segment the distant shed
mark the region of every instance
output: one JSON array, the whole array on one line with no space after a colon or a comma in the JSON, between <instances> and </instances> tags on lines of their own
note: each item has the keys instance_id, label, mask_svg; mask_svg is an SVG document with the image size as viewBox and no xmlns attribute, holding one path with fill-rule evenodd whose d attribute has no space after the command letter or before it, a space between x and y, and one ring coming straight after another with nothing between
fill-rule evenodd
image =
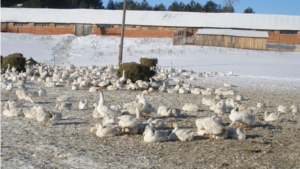
<instances>
[{"instance_id":1,"label":"distant shed","mask_svg":"<svg viewBox=\"0 0 300 169\"><path fill-rule=\"evenodd\" d=\"M198 29L195 36L194 42L196 45L207 46L232 47L231 48L251 49L260 50L266 50L267 48L267 40L269 36L267 31L252 31L244 30L222 29Z\"/></svg>"}]
</instances>

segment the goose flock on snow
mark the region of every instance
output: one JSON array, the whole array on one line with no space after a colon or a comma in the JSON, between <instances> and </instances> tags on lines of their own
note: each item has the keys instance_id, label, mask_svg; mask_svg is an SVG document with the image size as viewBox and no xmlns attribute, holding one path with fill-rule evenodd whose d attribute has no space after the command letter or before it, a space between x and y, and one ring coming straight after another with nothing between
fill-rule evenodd
<instances>
[{"instance_id":1,"label":"goose flock on snow","mask_svg":"<svg viewBox=\"0 0 300 169\"><path fill-rule=\"evenodd\" d=\"M7 70L2 71L1 78L2 89L4 89L8 98L15 92L19 100L9 100L6 102L2 102L2 115L9 117L22 117L36 119L43 127L50 123L57 123L63 118L63 114L71 110L74 106L67 95L61 95L56 98L56 106L50 110L37 103L40 100L47 98L47 88L68 87L72 90L86 90L99 93L99 103L89 103L86 98L79 98L78 110L89 110L92 106L94 109L90 115L98 119L103 119L101 124L100 122L94 125L89 131L90 134L94 133L98 137L104 137L117 136L125 134L143 134L143 140L146 142L158 142L170 140L191 141L198 137L208 137L209 140L230 138L241 140L246 140L246 134L245 127L250 130L256 119L256 114L264 111L264 120L267 122L272 122L280 120L280 113L299 112L298 106L294 104L290 106L282 105L278 105L278 112L267 112L265 103L259 100L257 101L257 105L251 107L243 105L245 98L234 90L232 84L225 82L224 85L216 89L208 88L202 88L192 85L191 81L201 78L218 75L223 76L232 76L233 72L226 73L208 72L202 72L184 71L181 66L177 72L172 66L168 69L164 69L158 66L151 68L156 71L156 75L149 79L149 82L139 80L133 82L125 76L125 71L122 72L122 78L117 78L116 73L118 66L99 66L77 67L71 65L64 67L45 65L26 66L26 72L17 72L15 68L8 65ZM155 95L155 92L178 94L187 94L202 95L202 105L195 103L185 103L181 108L162 105L156 108L147 99L147 94ZM172 124L174 128L172 131L168 130L166 120L158 117L180 117L189 112L199 112L203 106L207 106L212 113L211 116L199 118L195 120L196 131L180 127L177 122ZM138 101L128 102L121 106L107 105L105 101L103 90L139 90L141 95L135 95ZM30 91L27 87L30 81L38 85L35 91ZM222 118L229 118L231 122L228 126L224 125ZM27 102L31 106L24 107L23 105ZM175 86L170 84L171 81L175 82ZM231 97L235 95L235 99Z\"/></svg>"}]
</instances>

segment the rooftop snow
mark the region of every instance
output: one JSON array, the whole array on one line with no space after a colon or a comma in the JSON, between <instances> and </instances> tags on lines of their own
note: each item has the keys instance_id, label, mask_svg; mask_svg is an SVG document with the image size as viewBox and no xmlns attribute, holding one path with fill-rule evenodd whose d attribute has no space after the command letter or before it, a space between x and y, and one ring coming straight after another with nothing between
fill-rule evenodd
<instances>
[{"instance_id":1,"label":"rooftop snow","mask_svg":"<svg viewBox=\"0 0 300 169\"><path fill-rule=\"evenodd\" d=\"M186 12L155 11L135 11L127 10L126 15L126 25L138 25L161 26L192 27L228 28L254 29L265 30L300 30L300 16L278 15L252 14L224 13L208 13ZM56 9L34 8L1 8L1 22L32 22L37 23L41 22L60 23L76 23L99 24L121 24L122 18L122 10L107 10L85 9Z\"/></svg>"},{"instance_id":2,"label":"rooftop snow","mask_svg":"<svg viewBox=\"0 0 300 169\"><path fill-rule=\"evenodd\" d=\"M222 29L197 29L199 30L195 33L198 34L216 35L228 35L232 36L249 37L253 37L268 38L268 32L264 31L256 31L240 30Z\"/></svg>"}]
</instances>

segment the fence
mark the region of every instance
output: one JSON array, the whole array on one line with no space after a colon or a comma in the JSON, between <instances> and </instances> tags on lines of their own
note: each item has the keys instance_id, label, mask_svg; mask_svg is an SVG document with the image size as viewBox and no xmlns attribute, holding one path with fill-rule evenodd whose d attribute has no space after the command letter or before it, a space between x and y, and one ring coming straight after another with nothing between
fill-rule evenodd
<instances>
[{"instance_id":1,"label":"fence","mask_svg":"<svg viewBox=\"0 0 300 169\"><path fill-rule=\"evenodd\" d=\"M182 30L177 30L179 31L174 32L173 39L173 45L185 45L186 41L186 31Z\"/></svg>"}]
</instances>

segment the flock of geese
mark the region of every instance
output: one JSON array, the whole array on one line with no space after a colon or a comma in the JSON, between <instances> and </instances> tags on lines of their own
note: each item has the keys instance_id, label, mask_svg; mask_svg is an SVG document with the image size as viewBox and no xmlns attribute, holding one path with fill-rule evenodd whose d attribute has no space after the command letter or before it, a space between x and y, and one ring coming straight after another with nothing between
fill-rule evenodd
<instances>
[{"instance_id":1,"label":"flock of geese","mask_svg":"<svg viewBox=\"0 0 300 169\"><path fill-rule=\"evenodd\" d=\"M102 123L95 124L89 131L90 134L94 133L98 137L105 137L116 136L124 134L143 134L143 140L146 142L158 142L170 140L190 141L195 139L195 136L208 137L209 140L231 138L245 141L246 137L245 125L249 131L255 120L256 113L264 111L264 120L268 122L278 121L280 118L280 113L285 113L289 112L298 113L299 109L297 105L287 106L282 105L278 106L278 113L265 111L266 104L260 101L254 107L247 107L242 104L244 97L237 94L230 83L224 83L224 86L216 89L208 88L204 89L191 85L191 81L199 78L219 75L222 76L232 76L233 72L224 73L210 72L202 72L184 71L181 66L179 70L174 69L171 64L170 68L164 69L158 66L150 68L158 73L147 82L140 80L133 82L125 77L125 71L123 71L123 75L120 79L115 75L119 67L114 65L104 66L98 66L76 67L72 65L64 67L45 65L26 66L26 72L17 72L15 68L8 65L7 71L2 70L1 79L2 89L6 89L6 95L9 96L15 92L19 100L9 100L6 102L2 102L2 115L9 117L25 116L27 118L35 119L44 126L48 123L55 123L62 119L62 110L67 111L71 110L72 106L67 95L62 95L56 98L57 102L56 106L52 110L47 109L40 104L36 104L34 100L47 98L47 91L45 87L49 88L53 88L61 86L69 87L73 90L87 89L91 92L99 92L99 102L91 104L94 108L92 115L95 118L103 118ZM174 128L171 132L166 129L166 121L160 118L153 118L158 116L165 117L178 117L182 116L182 111L187 112L196 112L201 109L199 105L195 103L186 103L181 109L167 106L160 106L156 109L152 104L147 101L147 95L155 91L160 92L184 94L185 93L198 94L204 96L201 103L209 108L214 114L214 116L199 118L194 121L198 131L182 128L176 123L171 124ZM137 101L127 103L122 106L107 105L105 102L105 97L102 90L105 88L108 90L138 90L142 93L136 96ZM83 110L89 110L88 99L81 99L78 104L78 109ZM36 91L29 91L26 85L30 81L35 83L39 86ZM228 126L223 125L222 118L227 114L231 122ZM24 102L30 102L32 106L23 107ZM173 86L169 84L171 80L175 82ZM145 117L154 117L146 120ZM207 96L214 96L213 98L205 97ZM232 96L225 99L224 96ZM235 95L235 99L231 98Z\"/></svg>"}]
</instances>

